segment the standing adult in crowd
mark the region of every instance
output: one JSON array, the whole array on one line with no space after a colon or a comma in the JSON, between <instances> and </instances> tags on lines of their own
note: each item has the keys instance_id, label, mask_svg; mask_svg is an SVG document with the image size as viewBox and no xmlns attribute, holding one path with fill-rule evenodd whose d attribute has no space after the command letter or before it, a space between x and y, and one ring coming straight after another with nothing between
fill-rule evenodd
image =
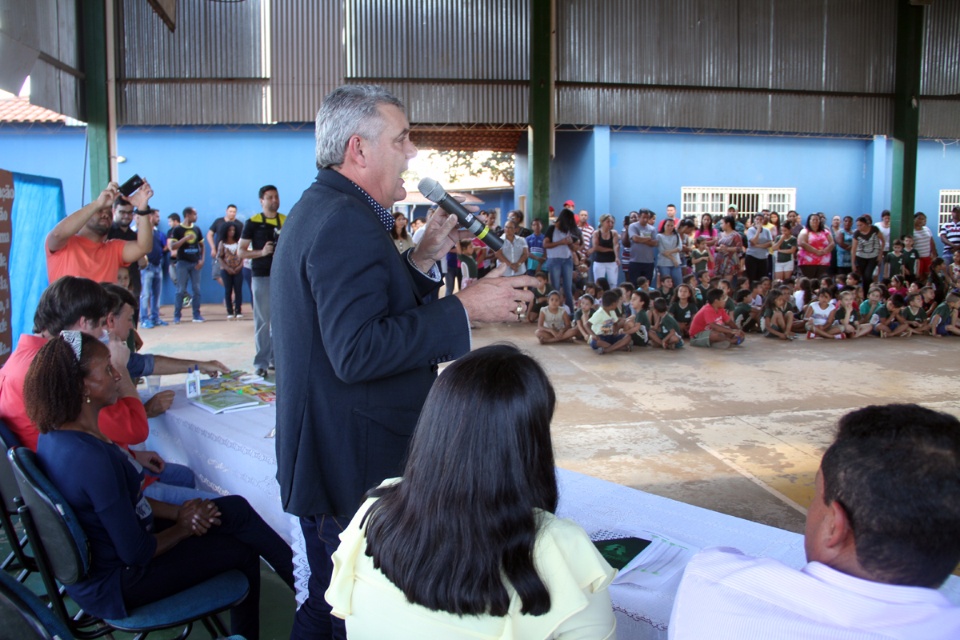
<instances>
[{"instance_id":1,"label":"standing adult in crowd","mask_svg":"<svg viewBox=\"0 0 960 640\"><path fill-rule=\"evenodd\" d=\"M883 237L881 233L874 225L870 224L870 219L865 215L859 217L856 222L857 229L853 236L851 247L851 254L853 258L853 271L860 274L864 292L869 292L877 267L883 244Z\"/></svg>"},{"instance_id":2,"label":"standing adult in crowd","mask_svg":"<svg viewBox=\"0 0 960 640\"><path fill-rule=\"evenodd\" d=\"M914 405L868 406L841 417L836 438L825 453L816 476L814 497L807 514L804 541L807 564L799 570L773 559L749 557L732 548L704 549L687 564L675 599L669 626L670 640L740 640L744 638L778 638L830 640L875 639L954 640L960 636L960 609L937 591L960 561L960 423L956 417Z\"/></svg>"},{"instance_id":3,"label":"standing adult in crowd","mask_svg":"<svg viewBox=\"0 0 960 640\"><path fill-rule=\"evenodd\" d=\"M234 225L225 225L222 232L219 236L216 259L219 264L221 276L225 292L225 304L227 315L227 321L242 318L243 282L243 260L239 255L239 248L240 232Z\"/></svg>"},{"instance_id":4,"label":"standing adult in crowd","mask_svg":"<svg viewBox=\"0 0 960 640\"><path fill-rule=\"evenodd\" d=\"M568 311L572 311L574 307L572 292L573 282L574 255L580 245L579 231L573 211L565 208L560 213L555 224L549 226L545 234L544 243L547 258L545 267L549 275L552 289L562 292Z\"/></svg>"},{"instance_id":5,"label":"standing adult in crowd","mask_svg":"<svg viewBox=\"0 0 960 640\"><path fill-rule=\"evenodd\" d=\"M241 222L236 220L237 212L237 207L233 204L229 204L226 208L224 216L216 219L206 233L206 240L210 250L210 256L212 264L212 279L224 287L224 283L221 277L221 267L217 258L218 252L218 246L223 237L223 233L227 225L236 227L236 238L240 237L242 232L243 226Z\"/></svg>"},{"instance_id":6,"label":"standing adult in crowd","mask_svg":"<svg viewBox=\"0 0 960 640\"><path fill-rule=\"evenodd\" d=\"M803 276L814 280L818 280L828 274L831 261L831 256L834 243L832 234L824 225L822 216L815 213L807 217L806 227L800 233L798 239L798 263Z\"/></svg>"},{"instance_id":7,"label":"standing adult in crowd","mask_svg":"<svg viewBox=\"0 0 960 640\"><path fill-rule=\"evenodd\" d=\"M589 223L589 214L587 210L581 210L578 214L578 225L582 241L580 249L580 261L586 265L590 259L594 232L597 230Z\"/></svg>"},{"instance_id":8,"label":"standing adult in crowd","mask_svg":"<svg viewBox=\"0 0 960 640\"><path fill-rule=\"evenodd\" d=\"M522 275L526 273L526 261L529 255L527 242L516 234L516 223L509 218L504 227L503 244L502 248L496 252L496 256L499 261L506 264L506 269L503 274L506 277Z\"/></svg>"},{"instance_id":9,"label":"standing adult in crowd","mask_svg":"<svg viewBox=\"0 0 960 640\"><path fill-rule=\"evenodd\" d=\"M653 284L657 241L657 230L650 222L652 212L647 209L641 209L638 213L639 221L630 224L628 231L631 243L630 248L630 260L628 270L630 283L635 284L640 276L646 277L649 282Z\"/></svg>"},{"instance_id":10,"label":"standing adult in crowd","mask_svg":"<svg viewBox=\"0 0 960 640\"><path fill-rule=\"evenodd\" d=\"M611 214L602 214L599 221L600 227L593 234L590 251L593 255L593 281L597 282L600 278L605 278L611 287L619 285L620 258L619 234L613 229L615 220Z\"/></svg>"},{"instance_id":11,"label":"standing adult in crowd","mask_svg":"<svg viewBox=\"0 0 960 640\"><path fill-rule=\"evenodd\" d=\"M953 255L960 251L960 206L954 206L951 211L951 219L941 225L939 234L943 245L943 257L946 264L949 265L953 262Z\"/></svg>"},{"instance_id":12,"label":"standing adult in crowd","mask_svg":"<svg viewBox=\"0 0 960 640\"><path fill-rule=\"evenodd\" d=\"M834 237L836 248L836 260L834 266L835 272L841 274L845 275L851 272L853 266L851 250L853 246L853 235L854 233L852 216L844 216L842 220L842 227L834 233Z\"/></svg>"},{"instance_id":13,"label":"standing adult in crowd","mask_svg":"<svg viewBox=\"0 0 960 640\"><path fill-rule=\"evenodd\" d=\"M170 237L171 242L170 247L177 252L177 274L178 288L174 306L174 324L180 324L182 309L190 300L193 316L192 321L196 323L206 322L200 312L202 298L200 286L201 272L204 262L204 248L202 231L196 224L198 214L194 207L183 208L183 222L172 231ZM189 299L186 293L189 282L193 296Z\"/></svg>"},{"instance_id":14,"label":"standing adult in crowd","mask_svg":"<svg viewBox=\"0 0 960 640\"><path fill-rule=\"evenodd\" d=\"M112 223L112 206L119 196L118 184L111 182L94 201L63 219L47 234L45 242L46 259L49 282L53 282L65 275L90 278L97 281L117 282L119 268L138 261L152 249L152 228L148 223L139 227L136 240L108 239ZM154 193L149 183L144 181L143 185L128 198L137 209L138 215L149 215L149 200Z\"/></svg>"},{"instance_id":15,"label":"standing adult in crowd","mask_svg":"<svg viewBox=\"0 0 960 640\"><path fill-rule=\"evenodd\" d=\"M131 228L134 216L134 205L121 195L116 198L113 203L113 223L108 231L107 238L136 242L139 236L138 232ZM144 256L138 260L132 261L128 266L131 292L139 299L142 290L141 267L145 267L147 262ZM146 224L150 216L149 207L146 214L138 221L137 228L142 223Z\"/></svg>"},{"instance_id":16,"label":"standing adult in crowd","mask_svg":"<svg viewBox=\"0 0 960 640\"><path fill-rule=\"evenodd\" d=\"M531 235L531 229L526 227L524 223L524 214L522 210L517 209L509 212L508 218L513 220L516 226L516 232L518 236L525 239Z\"/></svg>"},{"instance_id":17,"label":"standing adult in crowd","mask_svg":"<svg viewBox=\"0 0 960 640\"><path fill-rule=\"evenodd\" d=\"M159 228L160 212L152 208L148 221L153 230L153 247L146 257L147 265L141 270L142 282L142 289L139 304L139 308L141 315L141 325L145 330L158 326L165 326L169 324L159 318L159 304L163 275L163 262L164 256L167 252L167 237ZM146 220L141 219L141 224L147 224Z\"/></svg>"},{"instance_id":18,"label":"standing adult in crowd","mask_svg":"<svg viewBox=\"0 0 960 640\"><path fill-rule=\"evenodd\" d=\"M683 248L682 239L675 226L674 220L666 219L662 226L662 232L657 234L657 254L656 263L661 285L666 277L671 277L674 288L682 283L682 265Z\"/></svg>"},{"instance_id":19,"label":"standing adult in crowd","mask_svg":"<svg viewBox=\"0 0 960 640\"><path fill-rule=\"evenodd\" d=\"M917 212L914 217L914 230L913 235L914 247L919 257L916 275L918 280L922 282L926 280L929 273L931 264L934 258L937 257L937 250L932 232L927 226L927 216L922 212Z\"/></svg>"},{"instance_id":20,"label":"standing adult in crowd","mask_svg":"<svg viewBox=\"0 0 960 640\"><path fill-rule=\"evenodd\" d=\"M769 250L773 243L772 233L764 225L764 217L757 213L753 218L751 226L746 232L747 246L745 253L746 276L751 282L760 280L764 277L770 275L767 270Z\"/></svg>"},{"instance_id":21,"label":"standing adult in crowd","mask_svg":"<svg viewBox=\"0 0 960 640\"><path fill-rule=\"evenodd\" d=\"M169 257L168 274L174 287L178 288L177 265L177 251L173 247L172 233L181 223L181 216L175 212L168 216L167 250Z\"/></svg>"},{"instance_id":22,"label":"standing adult in crowd","mask_svg":"<svg viewBox=\"0 0 960 640\"><path fill-rule=\"evenodd\" d=\"M739 276L741 271L741 264L740 257L743 250L743 242L741 236L736 230L736 218L732 215L726 215L721 220L721 232L716 243L715 266L715 275L724 278L731 278Z\"/></svg>"},{"instance_id":23,"label":"standing adult in crowd","mask_svg":"<svg viewBox=\"0 0 960 640\"><path fill-rule=\"evenodd\" d=\"M280 201L277 189L274 185L265 185L258 190L262 212L254 215L245 223L239 244L239 257L243 259L251 259L252 281L251 285L253 301L255 343L256 351L253 364L258 375L267 376L269 371L274 369L274 358L271 328L271 276L274 254L286 217L279 212Z\"/></svg>"},{"instance_id":24,"label":"standing adult in crowd","mask_svg":"<svg viewBox=\"0 0 960 640\"><path fill-rule=\"evenodd\" d=\"M394 222L394 226L391 230L391 236L398 252L402 253L413 247L414 243L407 230L407 218L400 212L393 212Z\"/></svg>"},{"instance_id":25,"label":"standing adult in crowd","mask_svg":"<svg viewBox=\"0 0 960 640\"><path fill-rule=\"evenodd\" d=\"M421 243L403 254L397 253L389 232L395 223L388 209L405 195L402 174L417 151L409 137L410 127L399 100L381 88L365 84L339 87L325 98L316 118L317 178L294 207L276 256L277 279L271 293L278 312L274 328L278 388L276 440L279 482L283 509L300 517L311 573L308 598L296 614L292 638L345 638L342 621L336 625L323 598L333 568L330 556L367 490L398 474L421 408L441 362L455 359L470 350L470 322L515 321L531 301L536 279L526 276L500 278L497 271L458 293L423 304L422 300L441 285L436 260L446 254L457 240L457 219L440 209L428 220Z\"/></svg>"}]
</instances>

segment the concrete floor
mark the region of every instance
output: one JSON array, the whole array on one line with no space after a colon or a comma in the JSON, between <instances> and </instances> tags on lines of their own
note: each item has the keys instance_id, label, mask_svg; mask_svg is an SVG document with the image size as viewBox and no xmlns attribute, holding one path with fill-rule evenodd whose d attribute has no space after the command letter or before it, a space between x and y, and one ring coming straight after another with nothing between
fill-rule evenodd
<instances>
[{"instance_id":1,"label":"concrete floor","mask_svg":"<svg viewBox=\"0 0 960 640\"><path fill-rule=\"evenodd\" d=\"M830 443L837 419L849 410L874 403L913 402L960 416L960 394L956 393L960 370L960 339L919 338L781 342L750 334L744 347L722 351L687 348L672 353L650 348L598 356L581 343L541 346L535 341L532 325L483 325L473 333L474 347L504 341L512 342L536 357L548 371L559 398L553 428L557 465L677 500L789 530L802 532L805 509L812 497L814 478L822 452ZM181 357L222 360L230 368L252 370L253 316L227 323L222 305L204 305L205 324L187 323L141 331L146 351ZM172 307L162 309L166 319L172 318Z\"/></svg>"}]
</instances>

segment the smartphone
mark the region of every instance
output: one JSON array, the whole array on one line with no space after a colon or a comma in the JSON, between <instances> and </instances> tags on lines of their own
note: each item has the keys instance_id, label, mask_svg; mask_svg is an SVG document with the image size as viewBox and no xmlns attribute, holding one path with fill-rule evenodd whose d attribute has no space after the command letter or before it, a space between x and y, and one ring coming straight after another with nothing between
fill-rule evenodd
<instances>
[{"instance_id":1,"label":"smartphone","mask_svg":"<svg viewBox=\"0 0 960 640\"><path fill-rule=\"evenodd\" d=\"M119 187L119 191L123 196L128 197L143 185L144 181L136 174L135 174Z\"/></svg>"}]
</instances>

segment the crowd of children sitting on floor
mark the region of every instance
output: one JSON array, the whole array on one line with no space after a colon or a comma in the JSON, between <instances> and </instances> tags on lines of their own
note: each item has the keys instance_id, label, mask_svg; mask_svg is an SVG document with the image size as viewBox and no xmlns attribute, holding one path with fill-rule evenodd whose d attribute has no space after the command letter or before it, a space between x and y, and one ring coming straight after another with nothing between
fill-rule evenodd
<instances>
[{"instance_id":1,"label":"crowd of children sitting on floor","mask_svg":"<svg viewBox=\"0 0 960 640\"><path fill-rule=\"evenodd\" d=\"M773 339L854 339L863 337L960 336L960 290L960 251L955 255L949 269L942 258L935 258L924 281L911 277L910 255L904 253L904 241L897 240L885 260L885 277L864 292L858 273L839 274L816 280L792 275L775 280L768 277L753 281L738 277L724 278L712 275L707 266L709 254L699 248L690 253L693 270L702 262L705 266L684 276L682 283L674 283L670 276L661 277L657 287L641 276L635 286L628 282L612 287L602 278L578 291L577 309L571 314L559 292L549 290L547 274L536 273L539 283L526 319L537 324L536 336L542 344L583 340L599 354L645 346L676 350L700 333L690 329L698 312L714 296L730 321L727 331L708 346L739 344L747 331Z\"/></svg>"}]
</instances>

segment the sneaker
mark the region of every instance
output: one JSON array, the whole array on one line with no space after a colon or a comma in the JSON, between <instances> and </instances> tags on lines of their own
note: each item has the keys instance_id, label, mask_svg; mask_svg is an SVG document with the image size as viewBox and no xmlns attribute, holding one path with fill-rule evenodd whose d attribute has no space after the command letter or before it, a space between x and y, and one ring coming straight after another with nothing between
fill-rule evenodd
<instances>
[{"instance_id":1,"label":"sneaker","mask_svg":"<svg viewBox=\"0 0 960 640\"><path fill-rule=\"evenodd\" d=\"M201 316L197 316L192 319L192 322L197 323L204 323L205 319Z\"/></svg>"},{"instance_id":2,"label":"sneaker","mask_svg":"<svg viewBox=\"0 0 960 640\"><path fill-rule=\"evenodd\" d=\"M181 321L181 319L179 318L174 318L173 321L174 325L179 325Z\"/></svg>"},{"instance_id":3,"label":"sneaker","mask_svg":"<svg viewBox=\"0 0 960 640\"><path fill-rule=\"evenodd\" d=\"M151 329L155 327L154 323L149 320L145 320L141 322L140 327L144 329Z\"/></svg>"},{"instance_id":4,"label":"sneaker","mask_svg":"<svg viewBox=\"0 0 960 640\"><path fill-rule=\"evenodd\" d=\"M168 326L169 323L161 319L159 319L154 322L155 327L156 326Z\"/></svg>"},{"instance_id":5,"label":"sneaker","mask_svg":"<svg viewBox=\"0 0 960 640\"><path fill-rule=\"evenodd\" d=\"M817 334L812 331L811 331L807 333L807 339L816 339L818 338Z\"/></svg>"},{"instance_id":6,"label":"sneaker","mask_svg":"<svg viewBox=\"0 0 960 640\"><path fill-rule=\"evenodd\" d=\"M267 366L270 371L274 371L275 369L275 364L271 363Z\"/></svg>"},{"instance_id":7,"label":"sneaker","mask_svg":"<svg viewBox=\"0 0 960 640\"><path fill-rule=\"evenodd\" d=\"M264 369L260 368L257 368L255 374L265 379L268 375L268 371Z\"/></svg>"},{"instance_id":8,"label":"sneaker","mask_svg":"<svg viewBox=\"0 0 960 640\"><path fill-rule=\"evenodd\" d=\"M229 314L228 313L227 318L228 321L233 320L235 319L235 315Z\"/></svg>"},{"instance_id":9,"label":"sneaker","mask_svg":"<svg viewBox=\"0 0 960 640\"><path fill-rule=\"evenodd\" d=\"M601 347L596 339L591 339L590 346L593 350L593 351L599 355L603 355L605 350Z\"/></svg>"},{"instance_id":10,"label":"sneaker","mask_svg":"<svg viewBox=\"0 0 960 640\"><path fill-rule=\"evenodd\" d=\"M235 317L237 318L235 319L241 319L243 318L243 314L238 312Z\"/></svg>"},{"instance_id":11,"label":"sneaker","mask_svg":"<svg viewBox=\"0 0 960 640\"><path fill-rule=\"evenodd\" d=\"M840 333L833 337L838 340L845 339L847 338L847 337L845 333Z\"/></svg>"}]
</instances>

